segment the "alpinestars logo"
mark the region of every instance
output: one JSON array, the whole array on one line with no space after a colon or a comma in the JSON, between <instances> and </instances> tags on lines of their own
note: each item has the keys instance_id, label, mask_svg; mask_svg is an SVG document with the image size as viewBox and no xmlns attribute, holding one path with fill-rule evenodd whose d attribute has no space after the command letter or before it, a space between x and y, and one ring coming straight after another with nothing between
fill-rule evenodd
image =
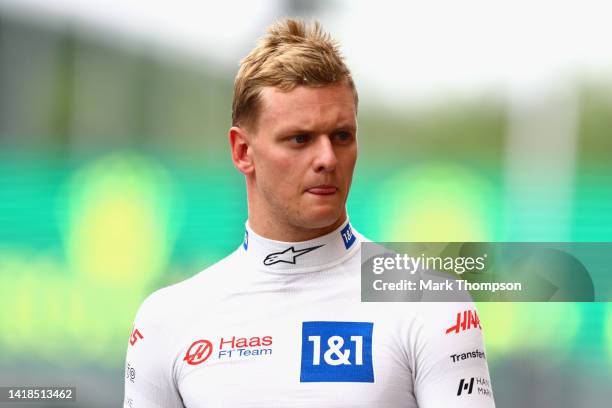
<instances>
[{"instance_id":1,"label":"alpinestars logo","mask_svg":"<svg viewBox=\"0 0 612 408\"><path fill-rule=\"evenodd\" d=\"M296 264L296 258L310 252L316 250L324 245L320 245L318 246L312 247L299 250L295 250L293 246L281 252L273 253L269 254L263 261L264 265L269 266L274 264L284 262L282 263Z\"/></svg>"}]
</instances>

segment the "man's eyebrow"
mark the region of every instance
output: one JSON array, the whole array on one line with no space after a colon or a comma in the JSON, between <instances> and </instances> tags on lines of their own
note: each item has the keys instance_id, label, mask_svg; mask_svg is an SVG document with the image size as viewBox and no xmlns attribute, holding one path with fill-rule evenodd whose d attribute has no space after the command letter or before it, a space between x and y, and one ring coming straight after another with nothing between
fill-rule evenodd
<instances>
[{"instance_id":1,"label":"man's eyebrow","mask_svg":"<svg viewBox=\"0 0 612 408\"><path fill-rule=\"evenodd\" d=\"M282 128L276 131L277 134L285 135L290 134L296 134L311 133L312 129L305 127L285 127L287 128Z\"/></svg>"},{"instance_id":2,"label":"man's eyebrow","mask_svg":"<svg viewBox=\"0 0 612 408\"><path fill-rule=\"evenodd\" d=\"M276 133L281 135L294 134L309 134L315 132L314 128L306 127L288 127L279 129ZM356 125L348 123L342 123L334 126L332 131L349 131L356 132Z\"/></svg>"},{"instance_id":3,"label":"man's eyebrow","mask_svg":"<svg viewBox=\"0 0 612 408\"><path fill-rule=\"evenodd\" d=\"M337 126L335 130L346 130L355 132L357 130L357 126L352 124L347 124L349 123Z\"/></svg>"}]
</instances>

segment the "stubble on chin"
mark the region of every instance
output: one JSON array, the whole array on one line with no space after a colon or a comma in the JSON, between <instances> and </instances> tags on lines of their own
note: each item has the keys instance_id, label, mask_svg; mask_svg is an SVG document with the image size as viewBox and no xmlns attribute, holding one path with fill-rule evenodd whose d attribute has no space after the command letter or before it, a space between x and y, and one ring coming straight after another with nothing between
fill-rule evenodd
<instances>
[{"instance_id":1,"label":"stubble on chin","mask_svg":"<svg viewBox=\"0 0 612 408\"><path fill-rule=\"evenodd\" d=\"M298 193L298 198L292 197L280 197L271 193L275 190L261 189L261 196L268 210L269 223L294 229L305 230L310 230L325 229L338 222L339 218L342 217L345 206L345 199L334 208L316 208L317 204L312 202L309 198L307 192Z\"/></svg>"}]
</instances>

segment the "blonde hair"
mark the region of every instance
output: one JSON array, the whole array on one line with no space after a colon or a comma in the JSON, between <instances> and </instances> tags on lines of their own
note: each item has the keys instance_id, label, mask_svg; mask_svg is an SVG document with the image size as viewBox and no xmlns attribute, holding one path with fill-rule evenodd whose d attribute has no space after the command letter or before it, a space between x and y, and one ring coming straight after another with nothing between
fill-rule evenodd
<instances>
[{"instance_id":1,"label":"blonde hair","mask_svg":"<svg viewBox=\"0 0 612 408\"><path fill-rule=\"evenodd\" d=\"M268 27L267 35L261 38L258 44L240 63L240 67L235 79L232 109L232 126L246 126L255 125L261 105L261 92L264 87L271 86L288 92L300 85L316 87L343 83L347 83L353 92L356 110L358 103L358 95L351 74L340 53L338 43L322 27L318 22L307 24L300 20L285 18Z\"/></svg>"}]
</instances>

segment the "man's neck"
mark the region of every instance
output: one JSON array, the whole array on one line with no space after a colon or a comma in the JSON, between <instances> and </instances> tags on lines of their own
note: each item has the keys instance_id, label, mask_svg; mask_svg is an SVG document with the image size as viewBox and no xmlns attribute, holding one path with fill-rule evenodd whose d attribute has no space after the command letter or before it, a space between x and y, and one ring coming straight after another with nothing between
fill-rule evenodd
<instances>
[{"instance_id":1,"label":"man's neck","mask_svg":"<svg viewBox=\"0 0 612 408\"><path fill-rule=\"evenodd\" d=\"M310 228L291 225L288 223L280 223L270 217L262 220L261 217L249 217L249 226L255 233L267 239L286 242L300 242L314 239L327 234L333 231L343 224L347 217L346 211L344 211L338 220L328 226L319 228Z\"/></svg>"},{"instance_id":2,"label":"man's neck","mask_svg":"<svg viewBox=\"0 0 612 408\"><path fill-rule=\"evenodd\" d=\"M245 226L245 235L239 253L247 257L252 265L258 269L278 273L305 273L324 269L333 266L354 255L360 246L360 238L351 228L348 218L335 229L325 234L308 239L304 236L300 236L299 241L289 241L289 238L277 237L285 240L265 238L254 231L248 220Z\"/></svg>"}]
</instances>

